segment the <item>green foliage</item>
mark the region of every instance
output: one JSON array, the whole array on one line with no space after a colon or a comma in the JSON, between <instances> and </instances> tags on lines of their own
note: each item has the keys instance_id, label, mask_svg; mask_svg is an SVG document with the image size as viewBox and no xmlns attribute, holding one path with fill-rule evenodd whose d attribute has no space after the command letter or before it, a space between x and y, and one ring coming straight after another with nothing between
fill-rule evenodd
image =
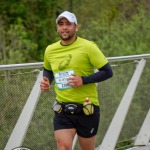
<instances>
[{"instance_id":1,"label":"green foliage","mask_svg":"<svg viewBox=\"0 0 150 150\"><path fill-rule=\"evenodd\" d=\"M10 29L8 31L7 35L9 38L9 43L7 47L6 46L6 51L8 51L8 59L7 63L9 63L9 64L22 62L35 61L32 57L34 55L32 55L37 48L37 44L35 43L30 39L29 40L29 35L26 30L22 24L22 21L19 17L18 19L18 23L13 25L10 25Z\"/></svg>"},{"instance_id":2,"label":"green foliage","mask_svg":"<svg viewBox=\"0 0 150 150\"><path fill-rule=\"evenodd\" d=\"M118 10L118 8L113 7L109 10L105 10L105 12L99 20L90 20L87 25L83 24L80 28L82 29L79 32L82 36L96 42L98 45L104 52L107 56L129 55L130 55L146 53L149 53L149 48L150 44L148 41L150 35L147 31L149 30L150 26L150 20L148 14L149 12L145 11L144 6L140 6L136 9L138 10L135 14L132 12L129 19L128 14L126 17L126 10Z\"/></svg>"},{"instance_id":3,"label":"green foliage","mask_svg":"<svg viewBox=\"0 0 150 150\"><path fill-rule=\"evenodd\" d=\"M2 64L14 63L18 63L38 61L42 61L45 48L50 44L60 39L56 32L56 27L55 20L59 13L65 10L71 11L75 13L77 17L79 25L79 30L78 35L93 41L97 43L101 50L108 56L128 55L135 54L148 53L150 45L149 40L150 36L148 32L150 28L150 7L148 0L126 0L106 1L94 0L90 4L88 0L75 0L77 1L69 0L57 0L53 1L33 0L8 0L10 1L0 0L0 30L2 34L0 36L1 43L0 44L0 56Z\"/></svg>"}]
</instances>

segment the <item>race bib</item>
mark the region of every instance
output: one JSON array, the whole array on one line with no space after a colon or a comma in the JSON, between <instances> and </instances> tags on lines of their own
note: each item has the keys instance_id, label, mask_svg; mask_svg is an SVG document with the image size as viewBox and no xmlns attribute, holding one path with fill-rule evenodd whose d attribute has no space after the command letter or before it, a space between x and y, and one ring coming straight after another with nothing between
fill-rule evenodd
<instances>
[{"instance_id":1,"label":"race bib","mask_svg":"<svg viewBox=\"0 0 150 150\"><path fill-rule=\"evenodd\" d=\"M72 74L74 74L74 71L72 70L67 71L55 73L54 77L55 75L55 81L58 87L58 89L62 90L70 88L71 88L73 87L69 85L69 81L68 78L71 77Z\"/></svg>"}]
</instances>

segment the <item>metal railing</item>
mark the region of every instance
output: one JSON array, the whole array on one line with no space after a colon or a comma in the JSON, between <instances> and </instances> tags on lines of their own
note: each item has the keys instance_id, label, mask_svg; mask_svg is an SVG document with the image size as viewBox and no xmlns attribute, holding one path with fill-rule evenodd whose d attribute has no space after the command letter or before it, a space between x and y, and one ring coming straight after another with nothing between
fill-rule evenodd
<instances>
[{"instance_id":1,"label":"metal railing","mask_svg":"<svg viewBox=\"0 0 150 150\"><path fill-rule=\"evenodd\" d=\"M0 70L11 70L22 69L37 68L42 68L43 66L43 62L37 62L35 63L28 63L16 64L0 65ZM137 55L123 56L113 57L109 57L107 58L109 62L117 62L121 61L134 60L145 58L150 58L150 54L140 54L142 55Z\"/></svg>"},{"instance_id":2,"label":"metal railing","mask_svg":"<svg viewBox=\"0 0 150 150\"><path fill-rule=\"evenodd\" d=\"M115 62L133 60L141 60L137 62L139 64L136 71L134 76L130 83L122 100L123 105L119 106L118 109L118 113L117 110L113 120L116 120L111 122L110 126L102 142L102 143L103 144L98 147L99 150L103 149L104 150L114 150L114 148L118 139L120 133L128 110L132 99L132 97L136 89L137 85L138 82L145 64L145 58L150 58L150 54L144 54L140 55L123 56L115 57L108 57L109 62ZM21 145L23 141L33 114L39 98L41 92L39 88L39 82L42 78L42 71L40 71L36 82L31 92L22 112L14 129L5 148L5 150L9 150L15 147L17 147ZM10 70L24 69L35 68L42 68L43 66L43 62L40 62L36 63L17 64L5 65L0 65L0 69L1 71ZM129 100L128 104L125 109L123 106L125 105L125 104L127 98ZM122 119L120 120L121 123L116 125L115 122L116 124L118 118ZM114 133L115 130L112 130L117 126L118 131ZM139 143L136 142L138 141L142 142L139 140L139 136L138 135L138 140L137 139L135 144L140 144ZM147 137L148 139L150 135L148 133ZM121 115L120 117L120 114L124 114L123 116ZM24 126L22 127L21 122ZM131 93L130 91L132 91L132 95ZM73 147L75 148L75 144ZM119 112L122 111L121 113ZM150 128L145 128L148 129Z\"/></svg>"}]
</instances>

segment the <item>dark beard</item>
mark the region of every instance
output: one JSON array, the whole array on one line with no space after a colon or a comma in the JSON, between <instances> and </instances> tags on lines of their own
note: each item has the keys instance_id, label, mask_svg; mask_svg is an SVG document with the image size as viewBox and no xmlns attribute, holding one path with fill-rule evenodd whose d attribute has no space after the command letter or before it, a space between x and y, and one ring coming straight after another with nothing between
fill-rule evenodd
<instances>
[{"instance_id":1,"label":"dark beard","mask_svg":"<svg viewBox=\"0 0 150 150\"><path fill-rule=\"evenodd\" d=\"M73 36L69 36L65 38L64 38L60 35L59 34L60 38L64 41L67 41L71 39Z\"/></svg>"},{"instance_id":2,"label":"dark beard","mask_svg":"<svg viewBox=\"0 0 150 150\"><path fill-rule=\"evenodd\" d=\"M59 33L60 38L64 41L67 41L71 39L75 36L76 32L74 28L74 31L70 32L70 35L69 33L68 37L63 38L63 37L60 32L60 35Z\"/></svg>"}]
</instances>

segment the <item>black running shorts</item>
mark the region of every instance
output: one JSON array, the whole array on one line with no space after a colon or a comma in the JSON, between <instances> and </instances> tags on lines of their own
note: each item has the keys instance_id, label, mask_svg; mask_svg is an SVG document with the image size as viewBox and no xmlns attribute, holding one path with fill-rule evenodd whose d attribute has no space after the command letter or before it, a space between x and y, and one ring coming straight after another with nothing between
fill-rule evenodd
<instances>
[{"instance_id":1,"label":"black running shorts","mask_svg":"<svg viewBox=\"0 0 150 150\"><path fill-rule=\"evenodd\" d=\"M75 114L68 114L64 112L63 111L59 113L55 112L54 121L54 130L67 129L75 128L77 130L77 134L82 137L87 138L89 138L96 135L97 134L100 118L100 110L99 106L94 106L94 114L90 115L85 115L83 111L81 113Z\"/></svg>"}]
</instances>

